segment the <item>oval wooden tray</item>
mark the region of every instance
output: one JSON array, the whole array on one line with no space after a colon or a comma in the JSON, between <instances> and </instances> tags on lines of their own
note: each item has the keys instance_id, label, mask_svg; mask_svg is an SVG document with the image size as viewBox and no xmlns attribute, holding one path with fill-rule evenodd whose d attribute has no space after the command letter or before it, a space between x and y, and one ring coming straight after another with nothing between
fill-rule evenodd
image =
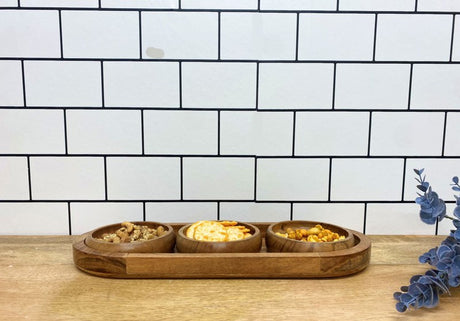
<instances>
[{"instance_id":1,"label":"oval wooden tray","mask_svg":"<svg viewBox=\"0 0 460 321\"><path fill-rule=\"evenodd\" d=\"M73 257L75 265L81 270L93 275L112 278L313 278L336 277L354 274L363 270L369 265L371 250L371 241L363 234L349 229L355 237L355 245L349 249L327 252L294 253L288 252L267 252L264 244L259 253L118 253L102 252L86 246L85 240L88 234L82 235L73 245ZM264 235L266 230L270 223L252 223L257 226ZM183 224L170 224L177 231Z\"/></svg>"}]
</instances>

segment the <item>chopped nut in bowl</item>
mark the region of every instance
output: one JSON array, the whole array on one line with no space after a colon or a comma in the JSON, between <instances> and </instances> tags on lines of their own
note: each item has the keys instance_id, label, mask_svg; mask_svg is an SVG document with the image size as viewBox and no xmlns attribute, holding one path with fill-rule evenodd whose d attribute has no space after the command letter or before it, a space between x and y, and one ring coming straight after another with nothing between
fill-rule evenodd
<instances>
[{"instance_id":1,"label":"chopped nut in bowl","mask_svg":"<svg viewBox=\"0 0 460 321\"><path fill-rule=\"evenodd\" d=\"M90 232L88 236L85 240L87 246L97 250L109 252L141 253L172 252L175 244L175 234L172 227L167 224L155 222L123 222L102 227Z\"/></svg>"}]
</instances>

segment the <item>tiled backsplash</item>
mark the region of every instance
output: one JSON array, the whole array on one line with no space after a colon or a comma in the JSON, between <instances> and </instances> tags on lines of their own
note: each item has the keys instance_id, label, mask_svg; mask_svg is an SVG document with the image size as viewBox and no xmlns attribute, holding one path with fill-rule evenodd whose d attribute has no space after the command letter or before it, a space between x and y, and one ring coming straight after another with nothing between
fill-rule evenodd
<instances>
[{"instance_id":1,"label":"tiled backsplash","mask_svg":"<svg viewBox=\"0 0 460 321\"><path fill-rule=\"evenodd\" d=\"M449 185L451 177L460 173L460 0L59 0L0 0L0 200L1 234L80 234L102 225L125 220L150 220L166 222L187 222L203 219L234 219L248 222L299 219L327 221L371 234L447 234L450 227L445 221L436 226L425 225L418 219L413 168L426 167L428 180L452 210L454 199Z\"/></svg>"}]
</instances>

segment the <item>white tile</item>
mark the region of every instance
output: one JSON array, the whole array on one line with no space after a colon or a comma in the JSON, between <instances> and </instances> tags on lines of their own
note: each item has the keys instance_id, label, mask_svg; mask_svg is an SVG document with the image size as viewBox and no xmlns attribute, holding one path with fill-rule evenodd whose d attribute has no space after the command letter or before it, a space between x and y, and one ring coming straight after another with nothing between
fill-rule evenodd
<instances>
[{"instance_id":1,"label":"white tile","mask_svg":"<svg viewBox=\"0 0 460 321\"><path fill-rule=\"evenodd\" d=\"M446 136L445 137L445 156L460 156L460 113L454 113L452 112L447 114Z\"/></svg>"},{"instance_id":2,"label":"white tile","mask_svg":"<svg viewBox=\"0 0 460 321\"><path fill-rule=\"evenodd\" d=\"M370 155L385 156L401 155L410 156L418 156L422 155L441 156L442 150L444 119L444 113L402 112L375 112L372 116L372 124L370 150Z\"/></svg>"},{"instance_id":3,"label":"white tile","mask_svg":"<svg viewBox=\"0 0 460 321\"><path fill-rule=\"evenodd\" d=\"M35 10L2 10L0 13L0 30L5 31L0 34L0 57L60 57L60 46L59 23L58 11L54 10L50 11L46 10L33 11Z\"/></svg>"},{"instance_id":4,"label":"white tile","mask_svg":"<svg viewBox=\"0 0 460 321\"><path fill-rule=\"evenodd\" d=\"M144 128L145 154L208 154L217 155L218 133L218 121L217 112L213 111L190 111L183 110L179 111L144 111Z\"/></svg>"},{"instance_id":5,"label":"white tile","mask_svg":"<svg viewBox=\"0 0 460 321\"><path fill-rule=\"evenodd\" d=\"M233 220L241 222L273 222L289 220L290 216L290 204L286 203L265 203L243 202L220 202L220 219L225 220Z\"/></svg>"},{"instance_id":6,"label":"white tile","mask_svg":"<svg viewBox=\"0 0 460 321\"><path fill-rule=\"evenodd\" d=\"M0 228L0 235L66 235L69 233L68 210L66 203L0 203L0 219L9 224L2 224Z\"/></svg>"},{"instance_id":7,"label":"white tile","mask_svg":"<svg viewBox=\"0 0 460 321\"><path fill-rule=\"evenodd\" d=\"M456 15L455 17L454 34L453 44L452 51L452 61L460 61L460 15ZM460 0L458 3L459 3L460 6Z\"/></svg>"},{"instance_id":8,"label":"white tile","mask_svg":"<svg viewBox=\"0 0 460 321\"><path fill-rule=\"evenodd\" d=\"M418 0L417 11L430 11L451 12L460 11L460 2L457 0Z\"/></svg>"},{"instance_id":9,"label":"white tile","mask_svg":"<svg viewBox=\"0 0 460 321\"><path fill-rule=\"evenodd\" d=\"M27 159L24 157L0 157L0 171L2 178L0 181L0 199L5 200L29 200L29 194L28 171Z\"/></svg>"},{"instance_id":10,"label":"white tile","mask_svg":"<svg viewBox=\"0 0 460 321\"><path fill-rule=\"evenodd\" d=\"M296 15L292 13L222 13L221 18L221 59L229 59L286 60L290 60L295 59L296 43Z\"/></svg>"},{"instance_id":11,"label":"white tile","mask_svg":"<svg viewBox=\"0 0 460 321\"><path fill-rule=\"evenodd\" d=\"M102 157L30 157L30 163L32 194L32 200L96 200L104 199L104 162Z\"/></svg>"},{"instance_id":12,"label":"white tile","mask_svg":"<svg viewBox=\"0 0 460 321\"><path fill-rule=\"evenodd\" d=\"M8 109L0 110L0 153L7 154L63 154L65 151L65 146L64 127L63 123L64 115L62 110L33 110L20 108L22 109Z\"/></svg>"},{"instance_id":13,"label":"white tile","mask_svg":"<svg viewBox=\"0 0 460 321\"><path fill-rule=\"evenodd\" d=\"M257 200L327 200L328 192L329 160L320 158L316 159L257 159Z\"/></svg>"},{"instance_id":14,"label":"white tile","mask_svg":"<svg viewBox=\"0 0 460 321\"><path fill-rule=\"evenodd\" d=\"M410 69L410 65L406 64L337 64L336 75L335 100L335 108L358 109L407 109L408 105L408 100Z\"/></svg>"},{"instance_id":15,"label":"white tile","mask_svg":"<svg viewBox=\"0 0 460 321\"><path fill-rule=\"evenodd\" d=\"M374 25L375 19L374 14L362 14L358 15L350 14L309 14L300 14L299 19L299 48L298 59L303 60L371 60L373 53Z\"/></svg>"},{"instance_id":16,"label":"white tile","mask_svg":"<svg viewBox=\"0 0 460 321\"><path fill-rule=\"evenodd\" d=\"M450 53L451 34L452 26L452 16L446 15L390 14L382 14L378 16L375 60L388 61L448 61Z\"/></svg>"},{"instance_id":17,"label":"white tile","mask_svg":"<svg viewBox=\"0 0 460 321\"><path fill-rule=\"evenodd\" d=\"M104 74L104 90L105 106L110 107L179 107L179 64L176 62L104 62L103 68Z\"/></svg>"},{"instance_id":18,"label":"white tile","mask_svg":"<svg viewBox=\"0 0 460 321\"><path fill-rule=\"evenodd\" d=\"M258 6L258 0L181 0L181 9L215 9L226 10L233 9L252 10L256 10Z\"/></svg>"},{"instance_id":19,"label":"white tile","mask_svg":"<svg viewBox=\"0 0 460 321\"><path fill-rule=\"evenodd\" d=\"M438 225L438 235L450 235L451 230L456 230L455 226L453 225L452 220L445 218L439 222ZM446 214L453 217L453 211L457 205L454 203L449 203L447 204L446 205Z\"/></svg>"},{"instance_id":20,"label":"white tile","mask_svg":"<svg viewBox=\"0 0 460 321\"><path fill-rule=\"evenodd\" d=\"M302 220L322 222L337 225L345 228L354 230L359 232L363 232L364 222L364 204L327 203L325 204L301 203L295 203L293 206L293 220Z\"/></svg>"},{"instance_id":21,"label":"white tile","mask_svg":"<svg viewBox=\"0 0 460 321\"><path fill-rule=\"evenodd\" d=\"M451 189L452 177L456 176L460 176L460 159L440 159L418 158L415 159L407 159L406 168L405 183L404 200L409 201L415 200L418 190L416 187L418 183L414 178L419 177L414 173L413 169L425 169L423 175L426 175L426 180L431 184L432 188L439 196L441 198L446 201L455 201L454 194L459 194Z\"/></svg>"},{"instance_id":22,"label":"white tile","mask_svg":"<svg viewBox=\"0 0 460 321\"><path fill-rule=\"evenodd\" d=\"M22 69L20 61L0 61L0 106L24 106L23 96L22 75Z\"/></svg>"},{"instance_id":23,"label":"white tile","mask_svg":"<svg viewBox=\"0 0 460 321\"><path fill-rule=\"evenodd\" d=\"M62 11L62 22L63 52L65 58L139 58L139 17L137 12L109 11Z\"/></svg>"},{"instance_id":24,"label":"white tile","mask_svg":"<svg viewBox=\"0 0 460 321\"><path fill-rule=\"evenodd\" d=\"M178 0L101 0L101 7L104 8L145 8L166 9L178 9Z\"/></svg>"},{"instance_id":25,"label":"white tile","mask_svg":"<svg viewBox=\"0 0 460 321\"><path fill-rule=\"evenodd\" d=\"M263 10L323 10L336 10L337 4L337 0L260 0L260 9Z\"/></svg>"},{"instance_id":26,"label":"white tile","mask_svg":"<svg viewBox=\"0 0 460 321\"><path fill-rule=\"evenodd\" d=\"M178 223L178 222L182 223L195 222L201 220L217 220L217 203L213 202L161 202L155 203L147 201L145 210L146 212L146 219L150 221Z\"/></svg>"},{"instance_id":27,"label":"white tile","mask_svg":"<svg viewBox=\"0 0 460 321\"><path fill-rule=\"evenodd\" d=\"M344 11L350 10L353 11L415 11L415 0L339 0L339 10Z\"/></svg>"},{"instance_id":28,"label":"white tile","mask_svg":"<svg viewBox=\"0 0 460 321\"><path fill-rule=\"evenodd\" d=\"M460 92L459 88L460 80L460 65L444 64L433 64L423 65L416 64L413 68L412 88L410 109L458 109L460 104Z\"/></svg>"},{"instance_id":29,"label":"white tile","mask_svg":"<svg viewBox=\"0 0 460 321\"><path fill-rule=\"evenodd\" d=\"M98 8L98 0L20 0L21 7L44 7L51 8L49 7L66 8L76 7L87 8Z\"/></svg>"},{"instance_id":30,"label":"white tile","mask_svg":"<svg viewBox=\"0 0 460 321\"><path fill-rule=\"evenodd\" d=\"M18 7L18 0L0 0L0 7Z\"/></svg>"},{"instance_id":31,"label":"white tile","mask_svg":"<svg viewBox=\"0 0 460 321\"><path fill-rule=\"evenodd\" d=\"M68 149L69 154L142 154L141 112L138 110L66 110L67 135Z\"/></svg>"},{"instance_id":32,"label":"white tile","mask_svg":"<svg viewBox=\"0 0 460 321\"><path fill-rule=\"evenodd\" d=\"M176 200L180 198L180 160L176 157L107 157L107 178L108 200L139 200L143 199L148 200Z\"/></svg>"},{"instance_id":33,"label":"white tile","mask_svg":"<svg viewBox=\"0 0 460 321\"><path fill-rule=\"evenodd\" d=\"M126 221L134 222L143 220L143 207L142 203L119 203L104 202L102 203L71 203L70 207L72 235L77 235L85 233L106 225L114 224Z\"/></svg>"},{"instance_id":34,"label":"white tile","mask_svg":"<svg viewBox=\"0 0 460 321\"><path fill-rule=\"evenodd\" d=\"M183 107L214 108L255 108L256 104L256 64L252 63L182 63L182 85Z\"/></svg>"},{"instance_id":35,"label":"white tile","mask_svg":"<svg viewBox=\"0 0 460 321\"><path fill-rule=\"evenodd\" d=\"M434 235L435 229L435 225L429 225L422 222L419 217L419 209L418 204L367 204L366 227L366 234L408 235Z\"/></svg>"},{"instance_id":36,"label":"white tile","mask_svg":"<svg viewBox=\"0 0 460 321\"><path fill-rule=\"evenodd\" d=\"M368 135L369 125L369 114L360 112L297 112L296 116L295 141L295 155L301 156L312 155L363 155L367 154Z\"/></svg>"},{"instance_id":37,"label":"white tile","mask_svg":"<svg viewBox=\"0 0 460 321\"><path fill-rule=\"evenodd\" d=\"M332 166L331 191L331 200L336 201L361 201L400 200L402 192L403 159L382 159L358 158L356 159L332 159Z\"/></svg>"},{"instance_id":38,"label":"white tile","mask_svg":"<svg viewBox=\"0 0 460 321\"><path fill-rule=\"evenodd\" d=\"M253 199L254 195L254 173L255 167L253 158L243 158L193 157L193 158L183 158L183 195L185 200L211 200L218 199L225 200L229 199L236 200L246 200Z\"/></svg>"},{"instance_id":39,"label":"white tile","mask_svg":"<svg viewBox=\"0 0 460 321\"><path fill-rule=\"evenodd\" d=\"M226 155L292 155L293 120L293 114L290 112L266 112L244 111L230 111L228 112L221 112L220 128L221 150L221 154Z\"/></svg>"},{"instance_id":40,"label":"white tile","mask_svg":"<svg viewBox=\"0 0 460 321\"><path fill-rule=\"evenodd\" d=\"M258 104L260 109L300 109L305 108L324 109L328 109L332 108L333 70L333 64L279 63L261 63L259 66L259 102Z\"/></svg>"},{"instance_id":41,"label":"white tile","mask_svg":"<svg viewBox=\"0 0 460 321\"><path fill-rule=\"evenodd\" d=\"M100 107L102 104L100 63L93 61L25 61L24 65L25 71L26 97L26 102L29 107L37 106L60 107Z\"/></svg>"},{"instance_id":42,"label":"white tile","mask_svg":"<svg viewBox=\"0 0 460 321\"><path fill-rule=\"evenodd\" d=\"M218 56L218 14L215 12L142 12L142 58L147 59L156 59L160 58L171 59L216 59ZM162 54L152 56L151 52L158 52Z\"/></svg>"}]
</instances>

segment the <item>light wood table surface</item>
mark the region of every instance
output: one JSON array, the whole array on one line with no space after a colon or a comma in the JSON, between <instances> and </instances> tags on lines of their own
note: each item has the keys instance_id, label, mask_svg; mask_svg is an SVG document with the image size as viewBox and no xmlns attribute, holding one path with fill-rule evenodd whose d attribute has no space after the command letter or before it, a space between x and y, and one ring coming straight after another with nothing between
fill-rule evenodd
<instances>
[{"instance_id":1,"label":"light wood table surface","mask_svg":"<svg viewBox=\"0 0 460 321\"><path fill-rule=\"evenodd\" d=\"M439 306L434 309L422 309L402 314L395 311L393 293L403 285L407 285L412 275L424 273L430 266L418 263L419 255L440 243L444 237L411 236L370 236L372 243L371 263L368 268L357 274L345 277L328 279L125 279L107 279L85 274L74 266L72 256L72 244L74 237L68 236L0 236L0 320L149 320L356 320L454 320L460 316L460 289L452 289L451 296L443 295Z\"/></svg>"}]
</instances>

